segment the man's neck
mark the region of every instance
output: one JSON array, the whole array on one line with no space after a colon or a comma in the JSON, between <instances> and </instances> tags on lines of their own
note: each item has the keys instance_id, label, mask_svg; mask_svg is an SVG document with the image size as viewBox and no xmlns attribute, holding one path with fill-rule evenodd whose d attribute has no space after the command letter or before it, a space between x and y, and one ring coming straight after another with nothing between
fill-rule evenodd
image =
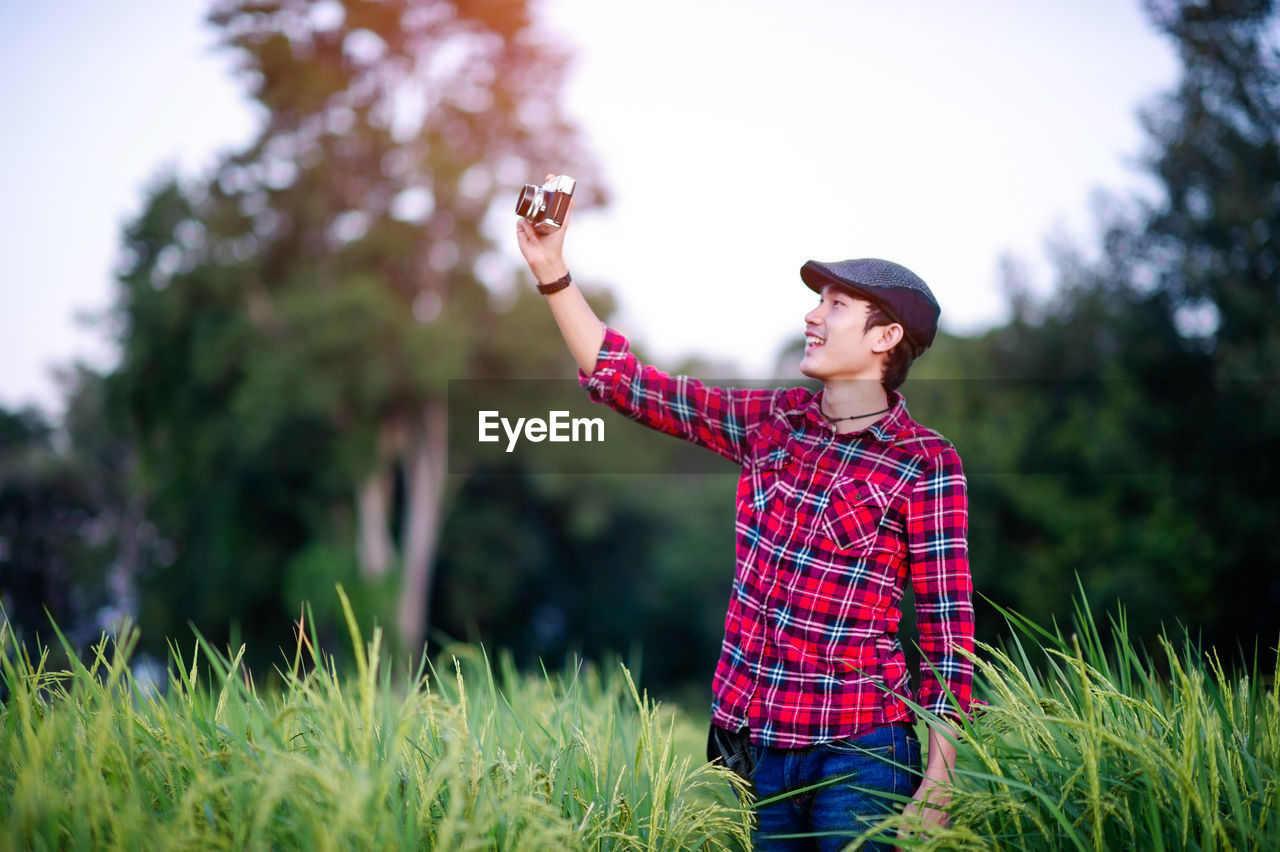
<instances>
[{"instance_id":1,"label":"man's neck","mask_svg":"<svg viewBox=\"0 0 1280 852\"><path fill-rule=\"evenodd\" d=\"M889 396L880 382L873 380L847 380L824 383L822 410L828 419L839 421L832 424L838 433L847 433L863 429L885 416L889 403Z\"/></svg>"}]
</instances>

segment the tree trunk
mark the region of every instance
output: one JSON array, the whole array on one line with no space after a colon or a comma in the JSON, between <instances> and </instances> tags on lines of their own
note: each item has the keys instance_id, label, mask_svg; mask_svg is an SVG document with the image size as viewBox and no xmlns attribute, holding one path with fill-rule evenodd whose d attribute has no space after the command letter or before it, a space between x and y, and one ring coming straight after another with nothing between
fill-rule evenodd
<instances>
[{"instance_id":1,"label":"tree trunk","mask_svg":"<svg viewBox=\"0 0 1280 852\"><path fill-rule=\"evenodd\" d=\"M408 436L404 459L406 471L406 497L404 509L403 576L397 619L402 649L412 655L420 654L428 627L435 560L443 518L447 458L446 401L431 400L423 406L421 422L414 425Z\"/></svg>"},{"instance_id":2,"label":"tree trunk","mask_svg":"<svg viewBox=\"0 0 1280 852\"><path fill-rule=\"evenodd\" d=\"M357 547L360 575L367 581L376 582L386 575L395 557L394 547L390 533L389 517L392 485L391 469L384 461L379 461L378 465L357 489L357 503L358 522Z\"/></svg>"},{"instance_id":3,"label":"tree trunk","mask_svg":"<svg viewBox=\"0 0 1280 852\"><path fill-rule=\"evenodd\" d=\"M399 449L402 428L397 421L384 422L380 431L378 457L374 468L362 483L357 486L356 500L357 518L357 550L360 574L363 579L376 582L386 575L397 555L391 532L390 516L393 496L393 461Z\"/></svg>"}]
</instances>

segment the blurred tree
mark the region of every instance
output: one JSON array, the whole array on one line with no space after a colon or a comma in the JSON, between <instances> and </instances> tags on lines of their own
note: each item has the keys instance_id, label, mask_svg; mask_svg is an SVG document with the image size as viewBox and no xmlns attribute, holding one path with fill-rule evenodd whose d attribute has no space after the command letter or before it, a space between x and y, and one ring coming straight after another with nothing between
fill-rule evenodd
<instances>
[{"instance_id":1,"label":"blurred tree","mask_svg":"<svg viewBox=\"0 0 1280 852\"><path fill-rule=\"evenodd\" d=\"M62 624L70 626L83 620L91 607L75 583L91 544L87 529L94 515L82 479L53 445L54 428L34 409L11 412L0 410L0 604L19 637L29 640L39 636L47 645L49 637L45 608Z\"/></svg>"},{"instance_id":2,"label":"blurred tree","mask_svg":"<svg viewBox=\"0 0 1280 852\"><path fill-rule=\"evenodd\" d=\"M142 515L140 501L131 488L134 469L133 448L108 426L104 414L103 380L99 374L79 365L62 372L61 383L68 402L60 431L35 411L0 412L0 601L22 641L36 640L61 655L47 617L52 617L64 633L77 644L96 637L99 629L113 629L121 617L136 615L136 579L143 566L154 560L163 547Z\"/></svg>"},{"instance_id":3,"label":"blurred tree","mask_svg":"<svg viewBox=\"0 0 1280 852\"><path fill-rule=\"evenodd\" d=\"M1167 393L1161 400L1168 415L1153 440L1178 449L1193 477L1180 480L1181 494L1212 553L1222 610L1214 639L1260 637L1270 644L1280 632L1280 565L1274 542L1274 523L1280 513L1280 335L1280 17L1272 0L1215 0L1211 2L1148 2L1151 20L1176 43L1185 71L1176 90L1149 109L1143 117L1154 144L1149 160L1166 193L1148 212L1147 225L1130 248L1119 234L1112 233L1112 254L1132 253L1132 290L1144 308L1136 320L1158 317L1161 328L1155 340L1171 352L1166 365L1156 363L1150 346L1134 370Z\"/></svg>"},{"instance_id":4,"label":"blurred tree","mask_svg":"<svg viewBox=\"0 0 1280 852\"><path fill-rule=\"evenodd\" d=\"M691 683L705 690L717 657L733 569L733 474L532 474L515 468L482 473L468 480L453 503L441 547L440 588L432 623L444 634L513 650L519 664L534 666L539 659L555 661L574 651L596 659L613 653L627 658L642 647L644 682L651 688L669 691Z\"/></svg>"},{"instance_id":5,"label":"blurred tree","mask_svg":"<svg viewBox=\"0 0 1280 852\"><path fill-rule=\"evenodd\" d=\"M83 494L93 510L92 537L97 545L97 556L85 569L86 586L106 598L98 626L113 629L122 617L137 618L139 603L139 582L153 566L171 558L170 547L146 516L146 505L137 483L137 448L115 428L109 412L105 376L79 363L59 372L58 377L66 402L61 431L65 438L64 456L83 481Z\"/></svg>"},{"instance_id":6,"label":"blurred tree","mask_svg":"<svg viewBox=\"0 0 1280 852\"><path fill-rule=\"evenodd\" d=\"M523 182L560 169L583 179L579 207L602 201L594 165L557 101L567 58L531 24L526 0L451 3L354 0L219 0L210 14L263 110L263 125L253 144L222 162L212 180L188 188L163 180L127 233L118 312L123 358L111 386L120 410L139 436L146 479L156 520L173 536L178 556L150 601L150 621L171 632L178 602L207 627L235 613L251 626L279 621L279 589L356 575L397 600L396 625L404 648L420 647L430 609L431 577L446 495L445 389L448 378L564 374L568 361L549 317L516 289L517 274L493 245L508 236L515 191Z\"/></svg>"},{"instance_id":7,"label":"blurred tree","mask_svg":"<svg viewBox=\"0 0 1280 852\"><path fill-rule=\"evenodd\" d=\"M1175 41L1184 71L1177 88L1145 111L1149 169L1162 191L1156 199L1127 202L1100 198L1101 250L1095 260L1067 245L1056 246L1057 294L1043 306L1026 297L1015 266L1005 265L1014 312L1010 323L974 340L945 340L913 372L907 394L929 406L927 419L956 442L970 471L973 571L979 588L1042 619L1070 599L1077 573L1096 604L1126 601L1136 631L1152 637L1162 622L1186 622L1223 647L1272 640L1280 631L1280 573L1273 540L1280 500L1274 485L1280 472L1280 248L1275 240L1280 219L1280 23L1271 2L1148 2L1152 22ZM979 376L983 382L938 381L939 393L922 395L921 380Z\"/></svg>"},{"instance_id":8,"label":"blurred tree","mask_svg":"<svg viewBox=\"0 0 1280 852\"><path fill-rule=\"evenodd\" d=\"M533 665L577 652L596 658L614 653L639 663L634 653L642 649L644 684L670 695L692 682L703 696L717 658L734 565L733 538L734 466L706 450L649 430L599 405L596 412L605 419L609 453L583 453L598 469L586 474L526 470L516 465L481 469L463 485L446 522L439 566L441 584L432 621L442 633L512 649L521 664ZM668 366L673 372L712 379L737 373L723 364L687 361ZM585 399L585 392L564 383L575 400ZM650 364L640 344L634 345L639 359Z\"/></svg>"}]
</instances>

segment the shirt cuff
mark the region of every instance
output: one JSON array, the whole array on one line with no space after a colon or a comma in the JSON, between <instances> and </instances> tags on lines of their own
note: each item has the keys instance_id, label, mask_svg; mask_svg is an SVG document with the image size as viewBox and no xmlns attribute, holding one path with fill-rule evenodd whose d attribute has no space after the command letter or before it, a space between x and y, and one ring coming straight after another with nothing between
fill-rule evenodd
<instances>
[{"instance_id":1,"label":"shirt cuff","mask_svg":"<svg viewBox=\"0 0 1280 852\"><path fill-rule=\"evenodd\" d=\"M929 712L940 717L956 719L971 718L970 714L974 700L972 696L972 670L966 668L958 679L941 682L934 680L923 682L917 696L917 701L920 706ZM921 679L936 677L932 671L922 665Z\"/></svg>"},{"instance_id":2,"label":"shirt cuff","mask_svg":"<svg viewBox=\"0 0 1280 852\"><path fill-rule=\"evenodd\" d=\"M580 386L596 394L602 394L616 383L620 368L625 362L630 352L629 341L624 335L612 328L606 326L604 338L597 356L593 372L589 376L579 367L578 374Z\"/></svg>"}]
</instances>

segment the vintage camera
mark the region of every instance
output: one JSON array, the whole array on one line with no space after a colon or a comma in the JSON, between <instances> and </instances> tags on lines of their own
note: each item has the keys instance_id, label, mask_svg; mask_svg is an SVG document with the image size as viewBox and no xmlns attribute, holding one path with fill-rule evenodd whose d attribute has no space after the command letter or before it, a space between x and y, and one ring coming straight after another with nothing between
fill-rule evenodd
<instances>
[{"instance_id":1,"label":"vintage camera","mask_svg":"<svg viewBox=\"0 0 1280 852\"><path fill-rule=\"evenodd\" d=\"M516 207L516 213L532 223L536 232L545 234L556 230L563 226L576 185L576 180L566 175L561 175L553 178L542 186L527 184L523 186Z\"/></svg>"}]
</instances>

